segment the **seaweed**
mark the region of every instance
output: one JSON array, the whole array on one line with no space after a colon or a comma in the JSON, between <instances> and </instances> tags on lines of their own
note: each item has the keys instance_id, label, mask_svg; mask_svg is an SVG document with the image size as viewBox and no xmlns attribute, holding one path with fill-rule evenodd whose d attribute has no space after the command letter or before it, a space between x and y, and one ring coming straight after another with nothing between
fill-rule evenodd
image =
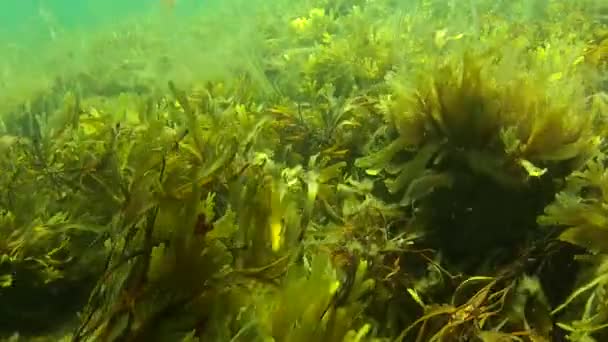
<instances>
[{"instance_id":1,"label":"seaweed","mask_svg":"<svg viewBox=\"0 0 608 342\"><path fill-rule=\"evenodd\" d=\"M606 23L594 1L466 2L422 0L405 4L395 1L273 1L258 7L235 0L224 7L183 20L151 19L118 27L77 45L68 38L39 53L45 58L20 74L12 69L20 50L8 50L0 85L6 95L0 106L0 317L0 335L8 340L125 341L593 341L606 339L606 190ZM59 68L48 70L48 65L70 60Z\"/></svg>"}]
</instances>

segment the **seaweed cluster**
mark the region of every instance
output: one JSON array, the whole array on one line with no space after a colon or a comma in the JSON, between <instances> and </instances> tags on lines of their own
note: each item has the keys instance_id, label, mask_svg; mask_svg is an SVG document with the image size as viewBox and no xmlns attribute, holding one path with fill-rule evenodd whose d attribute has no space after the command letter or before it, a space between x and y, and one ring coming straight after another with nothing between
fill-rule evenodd
<instances>
[{"instance_id":1,"label":"seaweed cluster","mask_svg":"<svg viewBox=\"0 0 608 342\"><path fill-rule=\"evenodd\" d=\"M258 6L229 2L224 13L171 22L169 33L151 23L130 23L109 35L102 32L88 46L63 44L48 51L48 63L69 60L68 67L44 70L47 81L20 79L7 66L0 87L6 91L0 107L0 304L0 335L11 341L440 341L602 341L608 338L608 231L607 123L608 7L595 1L457 1L312 0L304 2L277 1Z\"/></svg>"}]
</instances>

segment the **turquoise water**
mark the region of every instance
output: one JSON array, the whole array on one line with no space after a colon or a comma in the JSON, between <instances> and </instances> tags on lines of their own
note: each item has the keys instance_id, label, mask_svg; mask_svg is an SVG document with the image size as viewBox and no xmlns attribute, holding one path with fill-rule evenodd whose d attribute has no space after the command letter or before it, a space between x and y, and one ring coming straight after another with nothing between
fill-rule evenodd
<instances>
[{"instance_id":1,"label":"turquoise water","mask_svg":"<svg viewBox=\"0 0 608 342\"><path fill-rule=\"evenodd\" d=\"M32 27L37 22L43 22L45 18L43 16L47 14L66 27L88 26L115 19L140 11L151 6L159 3L158 1L148 0L142 0L120 1L116 0L108 1L95 1L45 0L9 0L3 2L0 17L3 29Z\"/></svg>"},{"instance_id":2,"label":"turquoise water","mask_svg":"<svg viewBox=\"0 0 608 342\"><path fill-rule=\"evenodd\" d=\"M99 1L44 0L43 0L5 0L0 5L0 37L10 41L22 42L26 40L35 40L39 42L44 42L50 39L56 39L63 33L95 29L117 24L136 16L155 14L162 14L167 11L166 1L156 0L135 0L123 1L119 0ZM203 5L208 6L209 1L193 0L184 0L175 2L172 12L183 17L197 12Z\"/></svg>"},{"instance_id":3,"label":"turquoise water","mask_svg":"<svg viewBox=\"0 0 608 342\"><path fill-rule=\"evenodd\" d=\"M0 14L0 27L5 36L17 34L34 35L36 31L38 35L43 36L45 31L53 30L64 30L90 28L102 24L111 23L150 8L159 2L150 0L116 1L118 0L100 2L59 0L10 0L2 2Z\"/></svg>"}]
</instances>

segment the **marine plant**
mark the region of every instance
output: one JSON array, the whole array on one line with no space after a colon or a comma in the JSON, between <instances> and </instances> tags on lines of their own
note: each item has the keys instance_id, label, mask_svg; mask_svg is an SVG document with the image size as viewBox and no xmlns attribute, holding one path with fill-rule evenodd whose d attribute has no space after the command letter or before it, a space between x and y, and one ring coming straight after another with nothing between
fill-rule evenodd
<instances>
[{"instance_id":1,"label":"marine plant","mask_svg":"<svg viewBox=\"0 0 608 342\"><path fill-rule=\"evenodd\" d=\"M44 334L51 340L101 341L501 341L603 340L607 323L604 296L606 283L605 200L605 22L592 1L411 1L272 1L260 6L236 0L218 16L203 13L191 19L128 23L85 43L76 35L50 47L46 59L20 74L9 66L20 58L20 49L9 49L3 58L0 140L0 334L13 342ZM63 68L47 69L59 60Z\"/></svg>"}]
</instances>

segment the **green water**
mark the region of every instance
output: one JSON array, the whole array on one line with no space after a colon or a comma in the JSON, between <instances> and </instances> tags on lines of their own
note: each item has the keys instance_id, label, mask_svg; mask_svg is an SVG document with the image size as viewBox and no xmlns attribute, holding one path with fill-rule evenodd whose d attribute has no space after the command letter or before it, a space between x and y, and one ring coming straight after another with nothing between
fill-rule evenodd
<instances>
[{"instance_id":1,"label":"green water","mask_svg":"<svg viewBox=\"0 0 608 342\"><path fill-rule=\"evenodd\" d=\"M167 10L166 6L160 0L138 0L122 1L118 0L100 1L41 0L5 0L0 5L0 38L17 43L27 41L39 44L44 44L50 41L60 39L63 35L86 31L97 30L119 24L131 19L148 15L161 14ZM213 1L197 0L180 0L171 11L173 15L185 17L195 14L203 7L212 6Z\"/></svg>"}]
</instances>

